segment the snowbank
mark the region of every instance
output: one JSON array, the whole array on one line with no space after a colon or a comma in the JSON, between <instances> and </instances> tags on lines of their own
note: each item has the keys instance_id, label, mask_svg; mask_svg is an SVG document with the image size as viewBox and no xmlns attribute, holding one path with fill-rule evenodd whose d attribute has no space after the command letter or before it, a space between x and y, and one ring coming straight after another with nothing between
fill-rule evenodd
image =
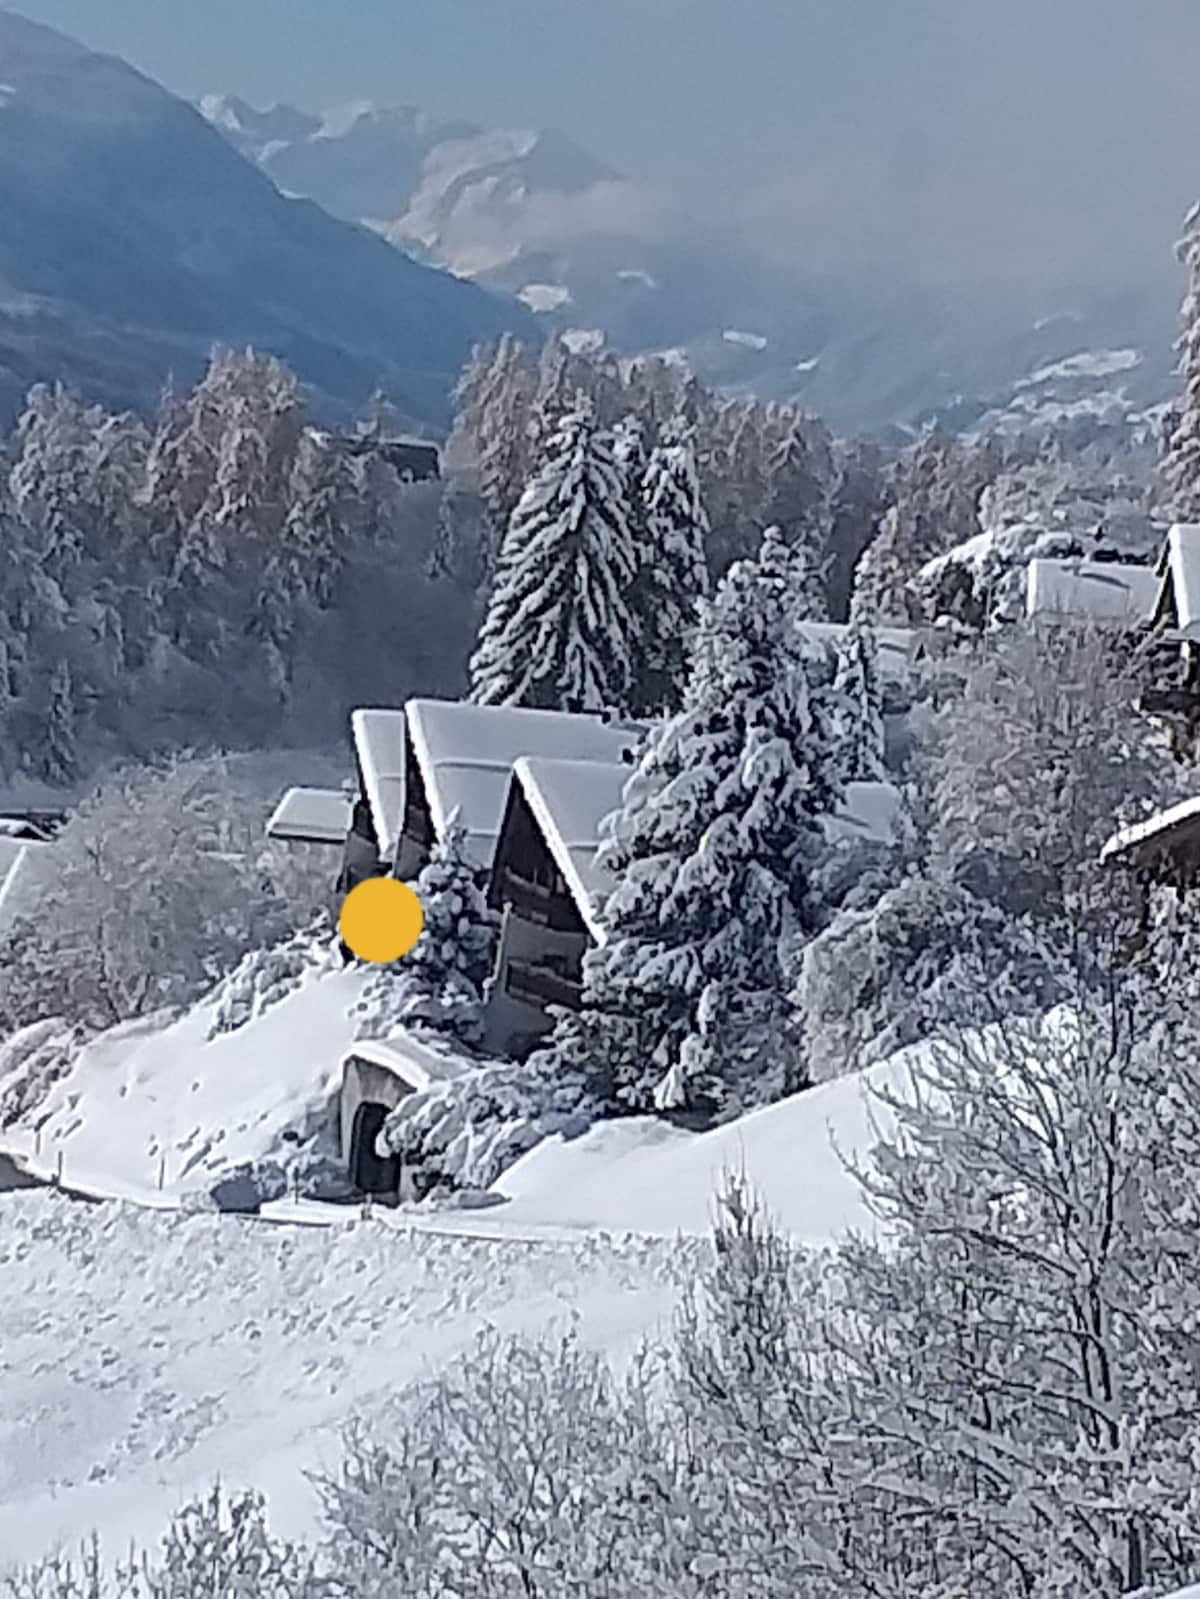
<instances>
[{"instance_id":1,"label":"snowbank","mask_svg":"<svg viewBox=\"0 0 1200 1599\"><path fill-rule=\"evenodd\" d=\"M88 1044L39 1108L0 1134L0 1148L37 1176L60 1175L65 1185L80 1191L162 1205L174 1203L185 1192L208 1189L219 1175L242 1163L270 1158L280 1152L282 1132L315 1124L338 1086L339 1055L354 1041L355 1019L349 1014L368 977L363 969L325 971L313 968L290 993L246 1026L208 1038L219 1008L220 992L170 1025L154 1020L115 1028Z\"/></svg>"},{"instance_id":2,"label":"snowbank","mask_svg":"<svg viewBox=\"0 0 1200 1599\"><path fill-rule=\"evenodd\" d=\"M61 1540L72 1550L97 1526L112 1557L123 1553L131 1538L156 1545L170 1512L219 1477L231 1491L256 1486L268 1495L273 1526L286 1537L316 1534L320 1510L304 1472L336 1466L343 1426L356 1414L374 1414L457 1358L488 1324L504 1332L546 1333L576 1314L584 1341L622 1358L662 1324L676 1301L682 1261L675 1246L632 1243L616 1248L578 1238L565 1248L516 1249L462 1239L424 1238L354 1221L333 1231L267 1227L243 1218L154 1214L118 1205L87 1206L40 1190L4 1194L0 1206L0 1251L5 1293L4 1359L0 1363L0 1566L40 1558Z\"/></svg>"},{"instance_id":3,"label":"snowbank","mask_svg":"<svg viewBox=\"0 0 1200 1599\"><path fill-rule=\"evenodd\" d=\"M889 1119L869 1090L874 1086L903 1090L914 1054L910 1049L862 1073L819 1086L704 1135L679 1132L649 1117L601 1124L577 1139L550 1138L516 1163L494 1186L509 1202L502 1210L486 1213L489 1225L519 1228L549 1224L618 1233L703 1236L711 1227L714 1196L726 1172L744 1173L770 1209L777 1223L802 1245L824 1245L854 1230L872 1231L874 1224L842 1157L866 1153L889 1126Z\"/></svg>"}]
</instances>

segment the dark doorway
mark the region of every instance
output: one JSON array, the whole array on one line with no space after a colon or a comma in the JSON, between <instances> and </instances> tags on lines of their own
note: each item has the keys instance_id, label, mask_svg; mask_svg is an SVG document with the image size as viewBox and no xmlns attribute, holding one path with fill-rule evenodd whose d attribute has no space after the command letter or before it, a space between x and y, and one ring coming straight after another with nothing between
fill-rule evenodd
<instances>
[{"instance_id":1,"label":"dark doorway","mask_svg":"<svg viewBox=\"0 0 1200 1599\"><path fill-rule=\"evenodd\" d=\"M358 1191L370 1194L394 1194L398 1188L399 1168L396 1157L380 1157L375 1150L376 1140L388 1115L388 1108L383 1104L368 1101L361 1104L355 1112L352 1128L349 1167L350 1180Z\"/></svg>"}]
</instances>

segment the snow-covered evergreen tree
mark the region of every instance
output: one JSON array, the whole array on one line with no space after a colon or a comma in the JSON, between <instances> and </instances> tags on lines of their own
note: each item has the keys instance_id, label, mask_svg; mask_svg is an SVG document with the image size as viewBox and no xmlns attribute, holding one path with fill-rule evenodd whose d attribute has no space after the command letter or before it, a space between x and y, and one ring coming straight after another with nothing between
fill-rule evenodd
<instances>
[{"instance_id":1,"label":"snow-covered evergreen tree","mask_svg":"<svg viewBox=\"0 0 1200 1599\"><path fill-rule=\"evenodd\" d=\"M76 740L74 697L70 669L66 659L61 659L55 669L50 684L50 696L47 714L42 768L43 774L51 783L65 785L74 781L78 775L78 758Z\"/></svg>"},{"instance_id":2,"label":"snow-covered evergreen tree","mask_svg":"<svg viewBox=\"0 0 1200 1599\"><path fill-rule=\"evenodd\" d=\"M506 534L495 584L470 666L473 699L480 703L594 710L627 707L632 688L635 624L628 600L638 558L629 523L629 507L611 436L599 431L590 402L582 395L550 442L548 456L522 496Z\"/></svg>"},{"instance_id":3,"label":"snow-covered evergreen tree","mask_svg":"<svg viewBox=\"0 0 1200 1599\"><path fill-rule=\"evenodd\" d=\"M643 512L640 531L643 540L634 594L640 644L639 675L635 701L638 711L654 711L677 704L682 690L689 639L696 624L697 605L708 589L707 550L709 524L701 496L692 434L678 419L645 464L640 495Z\"/></svg>"},{"instance_id":4,"label":"snow-covered evergreen tree","mask_svg":"<svg viewBox=\"0 0 1200 1599\"><path fill-rule=\"evenodd\" d=\"M893 506L885 515L876 534L864 551L855 570L850 599L850 617L875 625L908 626L917 618L918 606L910 584L919 564L911 529L903 522L899 509Z\"/></svg>"},{"instance_id":5,"label":"snow-covered evergreen tree","mask_svg":"<svg viewBox=\"0 0 1200 1599\"><path fill-rule=\"evenodd\" d=\"M842 721L839 732L846 781L879 781L886 777L885 754L886 746L878 652L874 629L860 618L854 618L836 648L837 664L833 687Z\"/></svg>"},{"instance_id":6,"label":"snow-covered evergreen tree","mask_svg":"<svg viewBox=\"0 0 1200 1599\"><path fill-rule=\"evenodd\" d=\"M474 464L479 495L483 504L488 535L481 546L479 581L490 584L500 543L530 473L530 428L537 373L527 349L508 333L493 348L477 351L455 388L456 420L450 450L461 440Z\"/></svg>"},{"instance_id":7,"label":"snow-covered evergreen tree","mask_svg":"<svg viewBox=\"0 0 1200 1599\"><path fill-rule=\"evenodd\" d=\"M617 883L605 906L606 940L585 962L585 1008L579 1017L562 1019L552 1048L572 1071L593 1071L598 1093L629 1109L681 1109L724 1118L796 1088L803 1074L784 991L781 940L811 926L807 870L821 842L819 817L835 808L841 793L832 717L810 685L810 661L796 639L789 555L777 533L767 533L759 561L736 564L704 606L681 711L651 731L600 856Z\"/></svg>"},{"instance_id":8,"label":"snow-covered evergreen tree","mask_svg":"<svg viewBox=\"0 0 1200 1599\"><path fill-rule=\"evenodd\" d=\"M765 513L770 523L778 527L796 558L797 588L795 598L797 613L803 620L819 621L828 620L827 564L830 527L829 484L820 469L802 418L791 415L781 418L782 430L767 459L768 492Z\"/></svg>"},{"instance_id":9,"label":"snow-covered evergreen tree","mask_svg":"<svg viewBox=\"0 0 1200 1599\"><path fill-rule=\"evenodd\" d=\"M497 922L479 885L479 871L467 856L465 830L453 820L419 875L415 887L424 912L424 929L414 949L401 961L373 975L357 1008L361 1014L358 1037L384 1037L402 1028L429 1029L470 1045L479 1044L483 1029L484 985L491 971Z\"/></svg>"}]
</instances>

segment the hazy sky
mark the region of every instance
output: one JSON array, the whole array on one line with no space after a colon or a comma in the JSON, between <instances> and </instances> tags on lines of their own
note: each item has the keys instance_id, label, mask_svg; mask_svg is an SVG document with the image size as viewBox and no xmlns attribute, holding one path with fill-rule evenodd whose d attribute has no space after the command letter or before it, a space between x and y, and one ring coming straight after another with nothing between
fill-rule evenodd
<instances>
[{"instance_id":1,"label":"hazy sky","mask_svg":"<svg viewBox=\"0 0 1200 1599\"><path fill-rule=\"evenodd\" d=\"M787 255L820 263L895 259L933 276L1025 276L1050 285L1084 275L1095 281L1148 280L1173 273L1171 249L1184 208L1200 191L1200 0L23 0L13 8L127 58L180 93L229 90L259 104L285 99L312 109L350 98L416 103L488 122L557 125L632 176L644 178L710 216L750 225Z\"/></svg>"}]
</instances>

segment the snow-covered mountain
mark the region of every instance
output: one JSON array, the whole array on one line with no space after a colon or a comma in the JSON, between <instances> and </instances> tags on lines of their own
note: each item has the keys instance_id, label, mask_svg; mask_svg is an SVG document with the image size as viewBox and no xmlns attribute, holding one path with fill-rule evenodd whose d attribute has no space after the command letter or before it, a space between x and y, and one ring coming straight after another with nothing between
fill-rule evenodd
<instances>
[{"instance_id":1,"label":"snow-covered mountain","mask_svg":"<svg viewBox=\"0 0 1200 1599\"><path fill-rule=\"evenodd\" d=\"M412 417L433 422L444 416L448 389L472 345L507 328L529 329L525 308L415 263L364 230L333 218L307 200L286 199L191 107L115 57L97 54L56 32L0 10L0 408L8 414L30 382L59 377L112 404L151 401L170 373L185 382L199 369L213 343L254 344L287 358L333 411L358 406L381 384ZM278 138L290 131L284 118L273 131Z\"/></svg>"},{"instance_id":2,"label":"snow-covered mountain","mask_svg":"<svg viewBox=\"0 0 1200 1599\"><path fill-rule=\"evenodd\" d=\"M1001 305L992 290L951 294L870 270L833 276L777 265L751 240L696 222L553 130L491 130L464 122L439 121L411 106L387 109L361 102L316 116L285 105L259 112L238 99L210 95L201 104L206 117L286 192L309 195L338 217L366 222L405 251L517 297L547 330L600 330L621 351L683 351L699 373L723 385L781 399L800 399L841 428L910 427L936 413L965 428L1012 406L1030 416L1034 374L1069 359L1117 348L1138 354L1119 386L1135 409L1167 394L1174 307L1137 297L1074 292L1047 303L1016 295ZM1082 387L1102 396L1107 390L1094 372Z\"/></svg>"}]
</instances>

